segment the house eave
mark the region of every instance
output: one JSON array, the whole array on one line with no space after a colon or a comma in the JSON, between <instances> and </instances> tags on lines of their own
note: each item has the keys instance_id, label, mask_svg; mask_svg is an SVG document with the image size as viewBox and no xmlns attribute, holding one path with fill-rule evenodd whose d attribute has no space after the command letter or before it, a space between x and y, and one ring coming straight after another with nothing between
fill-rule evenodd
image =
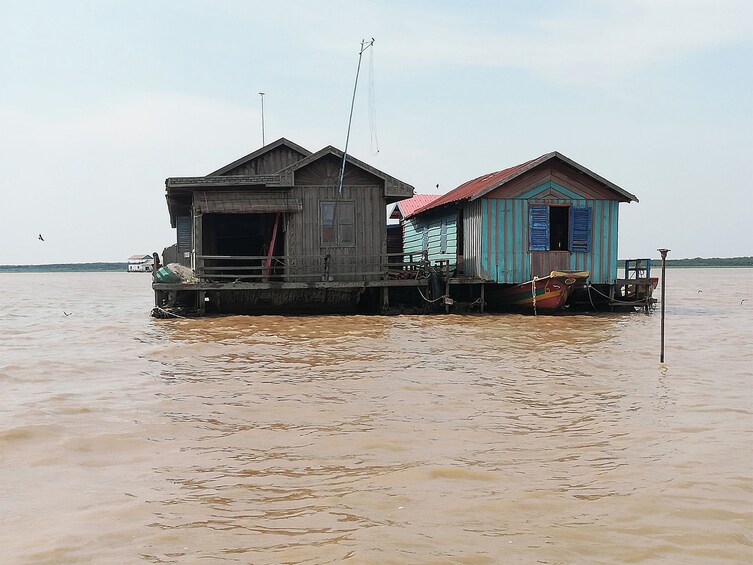
<instances>
[{"instance_id":1,"label":"house eave","mask_svg":"<svg viewBox=\"0 0 753 565\"><path fill-rule=\"evenodd\" d=\"M624 202L629 202L633 201L638 202L638 198L634 195L560 153L556 151L545 154L532 161L527 165L514 173L474 194L467 198L469 202L481 198L490 192L509 183L520 176L553 159L557 159L596 181L608 189L620 196L620 200Z\"/></svg>"},{"instance_id":2,"label":"house eave","mask_svg":"<svg viewBox=\"0 0 753 565\"><path fill-rule=\"evenodd\" d=\"M221 189L230 187L245 186L264 186L285 188L293 186L293 176L289 173L284 174L260 175L205 176L197 177L171 177L166 179L165 184L168 191L172 189Z\"/></svg>"}]
</instances>

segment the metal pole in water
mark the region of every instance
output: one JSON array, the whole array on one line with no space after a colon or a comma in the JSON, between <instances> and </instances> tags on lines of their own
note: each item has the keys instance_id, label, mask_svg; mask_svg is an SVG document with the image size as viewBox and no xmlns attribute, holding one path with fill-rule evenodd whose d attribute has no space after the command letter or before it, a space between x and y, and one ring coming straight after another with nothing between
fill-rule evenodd
<instances>
[{"instance_id":1,"label":"metal pole in water","mask_svg":"<svg viewBox=\"0 0 753 565\"><path fill-rule=\"evenodd\" d=\"M662 248L657 250L660 252L662 260L662 268L661 283L662 287L661 296L661 328L660 332L661 336L661 341L660 362L664 364L665 338L665 307L666 285L665 281L666 259L667 253L671 250Z\"/></svg>"}]
</instances>

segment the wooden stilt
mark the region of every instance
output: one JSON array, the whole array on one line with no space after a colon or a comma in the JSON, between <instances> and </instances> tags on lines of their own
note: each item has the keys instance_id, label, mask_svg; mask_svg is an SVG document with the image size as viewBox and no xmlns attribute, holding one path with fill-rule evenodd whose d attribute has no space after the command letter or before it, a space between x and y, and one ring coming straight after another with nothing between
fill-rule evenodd
<instances>
[{"instance_id":1,"label":"wooden stilt","mask_svg":"<svg viewBox=\"0 0 753 565\"><path fill-rule=\"evenodd\" d=\"M197 291L197 313L201 316L205 315L206 310L205 299L206 295L206 291Z\"/></svg>"},{"instance_id":2,"label":"wooden stilt","mask_svg":"<svg viewBox=\"0 0 753 565\"><path fill-rule=\"evenodd\" d=\"M480 301L481 299L480 306L480 313L484 314L485 298L485 286L482 282L480 292Z\"/></svg>"},{"instance_id":3,"label":"wooden stilt","mask_svg":"<svg viewBox=\"0 0 753 565\"><path fill-rule=\"evenodd\" d=\"M389 286L385 286L381 288L382 298L382 312L385 313L389 310Z\"/></svg>"},{"instance_id":4,"label":"wooden stilt","mask_svg":"<svg viewBox=\"0 0 753 565\"><path fill-rule=\"evenodd\" d=\"M450 309L450 304L447 299L449 298L450 294L450 289L449 276L446 276L445 293L444 292L445 300L445 313L449 315Z\"/></svg>"}]
</instances>

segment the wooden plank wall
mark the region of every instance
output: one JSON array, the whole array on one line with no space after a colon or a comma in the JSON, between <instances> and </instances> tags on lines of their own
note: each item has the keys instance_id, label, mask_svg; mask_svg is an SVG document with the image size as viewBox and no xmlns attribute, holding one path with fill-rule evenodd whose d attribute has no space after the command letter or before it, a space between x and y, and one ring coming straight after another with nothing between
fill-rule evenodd
<instances>
[{"instance_id":1,"label":"wooden plank wall","mask_svg":"<svg viewBox=\"0 0 753 565\"><path fill-rule=\"evenodd\" d=\"M298 152L286 146L280 146L226 172L221 176L242 175L262 175L273 174L306 157Z\"/></svg>"},{"instance_id":2,"label":"wooden plank wall","mask_svg":"<svg viewBox=\"0 0 753 565\"><path fill-rule=\"evenodd\" d=\"M289 214L286 233L286 251L289 256L316 256L314 259L293 259L294 267L290 272L295 272L298 265L311 269L323 269L323 257L329 253L332 258L331 273L338 275L336 280L377 280L382 277L376 274L367 277L343 276L355 272L376 272L380 270L382 257L386 252L386 210L384 194L384 182L379 178L351 164L346 164L342 193L338 193L337 184L339 177L340 160L332 155L326 155L295 172L295 185L291 196L302 201L302 212ZM320 205L321 201L352 201L355 205L355 246L349 247L329 246L322 242L321 231Z\"/></svg>"},{"instance_id":3,"label":"wooden plank wall","mask_svg":"<svg viewBox=\"0 0 753 565\"><path fill-rule=\"evenodd\" d=\"M292 213L288 215L286 234L286 252L291 257L299 256L299 259L291 259L294 269L290 272L302 272L295 269L302 268L312 269L316 272L324 266L322 258L329 253L332 257L332 273L342 275L346 273L370 271L379 271L381 256L386 253L386 212L382 186L344 186L340 195L336 186L295 186L293 196L301 200L303 210L299 213ZM321 232L320 203L324 201L341 202L349 201L355 203L355 247L332 247L322 242ZM378 280L380 275L372 275L359 280ZM338 276L336 280L346 280L359 278ZM349 263L349 267L337 266ZM306 259L309 255L317 258Z\"/></svg>"},{"instance_id":4,"label":"wooden plank wall","mask_svg":"<svg viewBox=\"0 0 753 565\"><path fill-rule=\"evenodd\" d=\"M449 269L455 269L457 262L457 209L443 215L427 216L423 215L416 218L410 218L404 222L403 235L404 253L419 253L423 251L424 229L428 229L428 259L433 265L436 260L449 260ZM445 253L441 249L441 230L442 222L446 222L446 235L447 239Z\"/></svg>"}]
</instances>

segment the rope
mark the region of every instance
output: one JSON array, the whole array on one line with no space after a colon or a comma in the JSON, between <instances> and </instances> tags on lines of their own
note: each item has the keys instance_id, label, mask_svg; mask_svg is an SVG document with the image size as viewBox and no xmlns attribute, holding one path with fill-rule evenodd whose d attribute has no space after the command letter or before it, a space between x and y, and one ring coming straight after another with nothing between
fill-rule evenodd
<instances>
[{"instance_id":1,"label":"rope","mask_svg":"<svg viewBox=\"0 0 753 565\"><path fill-rule=\"evenodd\" d=\"M158 306L156 306L153 308L162 312L169 317L173 317L183 319L189 319L189 318L182 316L179 315L164 309Z\"/></svg>"},{"instance_id":2,"label":"rope","mask_svg":"<svg viewBox=\"0 0 753 565\"><path fill-rule=\"evenodd\" d=\"M615 303L623 304L635 306L636 304L640 304L640 302L634 301L623 301L612 298L593 287L594 292L606 298ZM590 296L590 290L592 286L590 283L586 286L589 290L589 298Z\"/></svg>"},{"instance_id":3,"label":"rope","mask_svg":"<svg viewBox=\"0 0 753 565\"><path fill-rule=\"evenodd\" d=\"M597 310L593 301L590 290L591 290L591 286L590 283L586 285L586 286L589 299L590 302L592 307L595 311Z\"/></svg>"},{"instance_id":4,"label":"rope","mask_svg":"<svg viewBox=\"0 0 753 565\"><path fill-rule=\"evenodd\" d=\"M446 296L447 295L443 295L435 299L431 300L425 297L422 292L420 288L421 287L416 287L419 293L424 300L429 303L434 303L445 298Z\"/></svg>"}]
</instances>

